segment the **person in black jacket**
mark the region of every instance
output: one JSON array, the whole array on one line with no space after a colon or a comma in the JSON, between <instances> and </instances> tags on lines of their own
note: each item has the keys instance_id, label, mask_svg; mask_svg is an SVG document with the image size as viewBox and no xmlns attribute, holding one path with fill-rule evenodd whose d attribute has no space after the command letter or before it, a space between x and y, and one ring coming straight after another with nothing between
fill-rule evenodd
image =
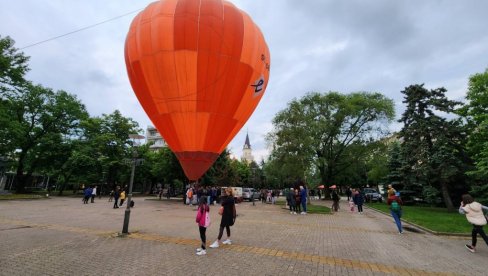
<instances>
[{"instance_id":1,"label":"person in black jacket","mask_svg":"<svg viewBox=\"0 0 488 276\"><path fill-rule=\"evenodd\" d=\"M230 245L232 242L230 239L231 235L230 226L234 225L236 217L236 213L234 197L232 188L225 188L225 197L222 197L221 204L222 205L218 213L222 215L220 226L219 233L218 237L216 241L210 245L210 248L218 248L222 237L224 228L226 229L227 239L221 243Z\"/></svg>"},{"instance_id":2,"label":"person in black jacket","mask_svg":"<svg viewBox=\"0 0 488 276\"><path fill-rule=\"evenodd\" d=\"M352 193L353 200L355 205L356 205L358 209L358 213L360 213L360 215L363 211L363 209L362 207L364 203L364 197L360 190L356 191L357 190L353 190Z\"/></svg>"}]
</instances>

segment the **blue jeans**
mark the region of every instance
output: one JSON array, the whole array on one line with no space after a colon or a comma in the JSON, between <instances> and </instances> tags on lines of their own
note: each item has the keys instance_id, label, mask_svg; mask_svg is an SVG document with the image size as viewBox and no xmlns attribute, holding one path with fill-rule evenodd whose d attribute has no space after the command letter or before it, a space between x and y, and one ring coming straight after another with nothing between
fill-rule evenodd
<instances>
[{"instance_id":1,"label":"blue jeans","mask_svg":"<svg viewBox=\"0 0 488 276\"><path fill-rule=\"evenodd\" d=\"M303 208L303 212L305 212L306 214L307 210L307 206L305 205L307 205L307 201L305 200L306 201L302 201L302 203L301 203Z\"/></svg>"},{"instance_id":2,"label":"blue jeans","mask_svg":"<svg viewBox=\"0 0 488 276\"><path fill-rule=\"evenodd\" d=\"M401 215L401 211L397 212L395 212L391 210L391 214L394 219L397 226L398 230L400 233L403 232L402 228L401 219L400 221Z\"/></svg>"}]
</instances>

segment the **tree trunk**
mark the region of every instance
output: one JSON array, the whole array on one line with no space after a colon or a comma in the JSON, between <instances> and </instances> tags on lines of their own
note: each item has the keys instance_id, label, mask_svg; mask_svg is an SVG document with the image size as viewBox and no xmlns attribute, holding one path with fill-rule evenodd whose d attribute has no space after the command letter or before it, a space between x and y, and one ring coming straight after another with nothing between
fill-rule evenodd
<instances>
[{"instance_id":1,"label":"tree trunk","mask_svg":"<svg viewBox=\"0 0 488 276\"><path fill-rule=\"evenodd\" d=\"M25 186L24 167L24 163L25 155L23 154L22 153L19 157L17 168L16 176L17 180L16 187L16 193L24 193L25 191Z\"/></svg>"},{"instance_id":2,"label":"tree trunk","mask_svg":"<svg viewBox=\"0 0 488 276\"><path fill-rule=\"evenodd\" d=\"M444 202L445 203L448 210L449 211L455 211L455 209L452 202L447 184L442 178L441 181L441 189Z\"/></svg>"}]
</instances>

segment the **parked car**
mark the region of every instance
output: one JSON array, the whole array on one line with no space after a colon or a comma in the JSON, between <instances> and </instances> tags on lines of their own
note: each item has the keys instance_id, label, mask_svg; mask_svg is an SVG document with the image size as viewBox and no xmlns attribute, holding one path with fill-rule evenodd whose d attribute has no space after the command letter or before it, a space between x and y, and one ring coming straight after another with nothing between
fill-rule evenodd
<instances>
[{"instance_id":1,"label":"parked car","mask_svg":"<svg viewBox=\"0 0 488 276\"><path fill-rule=\"evenodd\" d=\"M242 188L242 196L243 200L247 200L251 201L253 197L255 200L259 200L260 193L253 188Z\"/></svg>"},{"instance_id":2,"label":"parked car","mask_svg":"<svg viewBox=\"0 0 488 276\"><path fill-rule=\"evenodd\" d=\"M366 202L383 202L383 198L380 193L378 193L375 189L371 188L364 188L362 192L363 192L365 199Z\"/></svg>"},{"instance_id":3,"label":"parked car","mask_svg":"<svg viewBox=\"0 0 488 276\"><path fill-rule=\"evenodd\" d=\"M397 192L401 193L400 194L400 197L404 205L413 205L419 203L425 203L425 201L419 196L417 192L409 190L401 190Z\"/></svg>"}]
</instances>

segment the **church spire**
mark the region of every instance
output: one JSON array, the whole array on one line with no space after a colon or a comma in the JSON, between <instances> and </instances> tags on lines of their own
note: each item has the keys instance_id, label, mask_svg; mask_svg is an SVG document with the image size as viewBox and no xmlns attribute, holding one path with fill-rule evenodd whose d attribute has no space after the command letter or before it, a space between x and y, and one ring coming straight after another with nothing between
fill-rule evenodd
<instances>
[{"instance_id":1,"label":"church spire","mask_svg":"<svg viewBox=\"0 0 488 276\"><path fill-rule=\"evenodd\" d=\"M244 147L243 145L243 149L251 149L251 147L249 139L248 133L246 133L246 137Z\"/></svg>"}]
</instances>

